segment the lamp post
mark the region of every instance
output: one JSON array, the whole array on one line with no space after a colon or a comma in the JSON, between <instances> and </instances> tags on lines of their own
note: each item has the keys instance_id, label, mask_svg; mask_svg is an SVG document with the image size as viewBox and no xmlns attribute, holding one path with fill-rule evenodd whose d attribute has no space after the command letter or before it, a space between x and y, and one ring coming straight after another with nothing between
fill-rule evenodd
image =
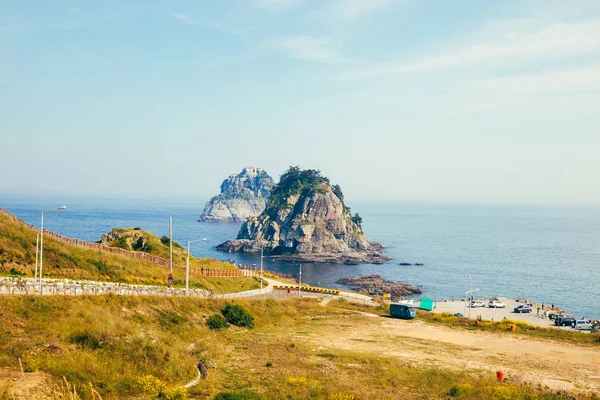
<instances>
[{"instance_id":1,"label":"lamp post","mask_svg":"<svg viewBox=\"0 0 600 400\"><path fill-rule=\"evenodd\" d=\"M470 279L470 283L469 306L469 318L471 318L472 299L473 288L472 287L472 277L470 276L467 277Z\"/></svg>"},{"instance_id":2,"label":"lamp post","mask_svg":"<svg viewBox=\"0 0 600 400\"><path fill-rule=\"evenodd\" d=\"M260 267L260 289L262 293L263 285L263 248L261 245L261 250Z\"/></svg>"},{"instance_id":3,"label":"lamp post","mask_svg":"<svg viewBox=\"0 0 600 400\"><path fill-rule=\"evenodd\" d=\"M172 273L172 265L173 255L172 236L172 216L170 216L169 219L169 251L170 259L169 257L170 262L169 264L169 268L170 276Z\"/></svg>"},{"instance_id":4,"label":"lamp post","mask_svg":"<svg viewBox=\"0 0 600 400\"><path fill-rule=\"evenodd\" d=\"M42 293L43 288L42 283L43 261L43 237L44 227L43 229L44 221L44 214L45 212L58 211L66 210L67 206L62 206L60 207L42 211L41 218L40 238L40 242L39 261L40 261L39 268L40 296Z\"/></svg>"},{"instance_id":5,"label":"lamp post","mask_svg":"<svg viewBox=\"0 0 600 400\"><path fill-rule=\"evenodd\" d=\"M190 243L195 242L202 241L206 240L204 238L203 239L199 239L188 241L187 250L186 272L186 295L189 295L189 271L190 251Z\"/></svg>"},{"instance_id":6,"label":"lamp post","mask_svg":"<svg viewBox=\"0 0 600 400\"><path fill-rule=\"evenodd\" d=\"M299 281L298 294L299 298L301 298L301 294L302 274L302 264L299 264Z\"/></svg>"},{"instance_id":7,"label":"lamp post","mask_svg":"<svg viewBox=\"0 0 600 400\"><path fill-rule=\"evenodd\" d=\"M36 235L36 253L35 268L34 275L33 292L35 295L35 288L37 284L38 265L39 257L39 239L40 235L38 232Z\"/></svg>"}]
</instances>

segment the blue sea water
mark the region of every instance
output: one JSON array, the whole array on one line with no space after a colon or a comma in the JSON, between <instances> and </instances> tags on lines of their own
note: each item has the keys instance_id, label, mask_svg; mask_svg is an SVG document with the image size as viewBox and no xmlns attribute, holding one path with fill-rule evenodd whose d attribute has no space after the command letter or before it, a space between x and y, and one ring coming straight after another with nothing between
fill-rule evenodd
<instances>
[{"instance_id":1,"label":"blue sea water","mask_svg":"<svg viewBox=\"0 0 600 400\"><path fill-rule=\"evenodd\" d=\"M363 228L368 237L387 246L386 253L394 259L383 265L364 265L352 266L329 264L302 264L303 281L314 285L337 286L334 281L344 276L369 273L377 273L388 279L406 282L422 287L427 295L438 299L464 297L472 279L473 288L480 289L478 296L499 296L517 298L557 305L578 317L600 318L600 208L518 206L406 204L401 203L351 203L353 212L359 212L363 218ZM140 227L160 235L169 235L169 216L173 217L173 238L185 247L188 240L207 238L191 244L191 251L194 256L226 260L231 256L216 251L215 246L237 235L240 223L197 223L205 201L177 201L78 199L63 212L45 213L45 228L70 237L95 241L114 227ZM41 210L62 205L46 199L0 198L0 206L39 228ZM276 262L266 259L265 268L288 273L298 273L299 263ZM239 263L259 264L259 257L232 253L231 259ZM425 264L421 266L399 266L401 262Z\"/></svg>"}]
</instances>

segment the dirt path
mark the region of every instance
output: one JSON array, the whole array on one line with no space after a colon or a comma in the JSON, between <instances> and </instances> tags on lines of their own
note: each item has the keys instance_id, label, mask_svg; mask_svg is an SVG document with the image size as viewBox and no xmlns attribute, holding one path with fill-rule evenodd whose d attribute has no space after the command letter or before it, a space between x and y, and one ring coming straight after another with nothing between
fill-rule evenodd
<instances>
[{"instance_id":1,"label":"dirt path","mask_svg":"<svg viewBox=\"0 0 600 400\"><path fill-rule=\"evenodd\" d=\"M335 348L354 351L375 352L437 368L464 369L487 371L492 374L499 370L504 371L507 377L528 376L527 380L532 381L533 377L547 386L558 389L576 388L580 390L600 391L600 349L531 339L518 336L513 337L492 333L458 330L432 325L417 321L410 322L386 318L375 318L362 316L344 319L342 323L336 318L322 320L310 331L305 339L322 349L327 348Z\"/></svg>"}]
</instances>

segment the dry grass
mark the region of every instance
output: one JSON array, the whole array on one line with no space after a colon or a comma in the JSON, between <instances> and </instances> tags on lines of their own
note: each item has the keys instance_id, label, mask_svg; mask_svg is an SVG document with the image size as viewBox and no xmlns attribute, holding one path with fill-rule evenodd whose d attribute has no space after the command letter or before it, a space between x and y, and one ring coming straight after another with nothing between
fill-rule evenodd
<instances>
[{"instance_id":1,"label":"dry grass","mask_svg":"<svg viewBox=\"0 0 600 400\"><path fill-rule=\"evenodd\" d=\"M94 280L138 284L167 285L168 272L166 268L145 260L135 259L68 244L47 236L44 241L44 277ZM29 277L34 277L35 259L36 232L20 224L4 215L0 215L0 275L15 275ZM251 289L259 287L255 279L247 278L211 278L190 274L190 287L210 289L217 292L231 292ZM211 259L199 259L193 258L190 263L191 267L215 270L231 269L236 268L230 264ZM185 270L174 269L174 287L185 287Z\"/></svg>"},{"instance_id":2,"label":"dry grass","mask_svg":"<svg viewBox=\"0 0 600 400\"><path fill-rule=\"evenodd\" d=\"M406 361L384 355L337 349L319 350L318 346L305 339L307 332L335 328L335 324L323 324L323 318L356 317L356 311L344 309L345 304L339 303L332 307L322 307L313 299L296 299L284 301L264 300L236 302L243 305L255 316L256 328L248 330L232 326L222 331L211 331L205 324L206 317L220 312L226 303L222 301L179 298L141 298L109 295L88 297L0 297L0 366L16 367L20 356L27 370L45 371L58 379L63 376L72 384L97 390L104 399L131 398L152 398L159 386L164 385L163 391L170 393L196 376L195 365L201 360L209 369L209 378L188 391L191 398L211 398L219 393L246 390L257 393L262 399L384 399L411 398L428 399L447 398L451 392L458 398L514 399L541 399L560 398L536 389L496 383L491 377L464 371L448 371L414 365ZM78 394L84 399L92 399L90 390Z\"/></svg>"},{"instance_id":3,"label":"dry grass","mask_svg":"<svg viewBox=\"0 0 600 400\"><path fill-rule=\"evenodd\" d=\"M433 313L425 311L417 310L417 318L423 321L435 324L443 325L460 329L476 330L525 336L538 339L546 339L554 341L562 341L580 345L586 345L600 347L600 342L597 335L583 333L575 331L570 331L548 327L543 327L531 325L522 321L506 320L494 322L490 321L479 321L477 326L474 320L463 317L457 317L450 313ZM514 332L510 329L514 325Z\"/></svg>"}]
</instances>

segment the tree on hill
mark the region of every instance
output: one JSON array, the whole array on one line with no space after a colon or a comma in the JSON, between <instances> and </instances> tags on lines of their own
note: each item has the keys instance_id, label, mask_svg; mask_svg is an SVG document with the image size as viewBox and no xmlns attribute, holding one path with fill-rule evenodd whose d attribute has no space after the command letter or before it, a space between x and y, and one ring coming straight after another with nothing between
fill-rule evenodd
<instances>
[{"instance_id":1,"label":"tree on hill","mask_svg":"<svg viewBox=\"0 0 600 400\"><path fill-rule=\"evenodd\" d=\"M360 227L362 227L362 224L363 220L361 216L358 213L354 213L356 214L352 217L352 221L357 225Z\"/></svg>"},{"instance_id":2,"label":"tree on hill","mask_svg":"<svg viewBox=\"0 0 600 400\"><path fill-rule=\"evenodd\" d=\"M316 190L321 184L329 185L330 183L329 178L322 176L320 171L312 169L302 170L297 166L290 166L289 169L280 176L280 180L273 189L269 198L269 203L272 205L280 205L289 196L308 192Z\"/></svg>"},{"instance_id":3,"label":"tree on hill","mask_svg":"<svg viewBox=\"0 0 600 400\"><path fill-rule=\"evenodd\" d=\"M343 202L344 200L344 196L340 186L336 184L332 186L333 193Z\"/></svg>"}]
</instances>

